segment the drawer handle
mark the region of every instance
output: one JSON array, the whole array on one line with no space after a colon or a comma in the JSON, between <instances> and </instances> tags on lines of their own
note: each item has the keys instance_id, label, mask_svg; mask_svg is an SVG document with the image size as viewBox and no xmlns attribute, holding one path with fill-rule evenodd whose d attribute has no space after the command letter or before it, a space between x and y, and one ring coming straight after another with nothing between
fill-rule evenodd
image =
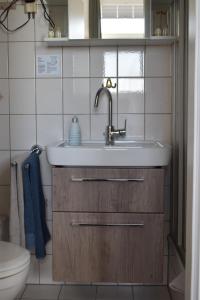
<instances>
[{"instance_id":1,"label":"drawer handle","mask_svg":"<svg viewBox=\"0 0 200 300\"><path fill-rule=\"evenodd\" d=\"M124 224L122 223L113 224L109 223L105 224L91 223L71 223L71 226L76 227L144 227L144 224L142 223Z\"/></svg>"},{"instance_id":2,"label":"drawer handle","mask_svg":"<svg viewBox=\"0 0 200 300\"><path fill-rule=\"evenodd\" d=\"M135 178L131 179L127 178L81 178L71 177L71 181L74 182L144 182L144 178Z\"/></svg>"}]
</instances>

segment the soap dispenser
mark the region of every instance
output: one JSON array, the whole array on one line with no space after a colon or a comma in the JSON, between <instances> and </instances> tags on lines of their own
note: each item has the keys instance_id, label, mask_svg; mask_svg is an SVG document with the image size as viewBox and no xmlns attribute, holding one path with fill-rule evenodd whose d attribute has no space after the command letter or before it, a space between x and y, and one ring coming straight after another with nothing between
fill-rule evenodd
<instances>
[{"instance_id":1,"label":"soap dispenser","mask_svg":"<svg viewBox=\"0 0 200 300\"><path fill-rule=\"evenodd\" d=\"M79 146L81 143L81 132L78 119L77 116L74 116L72 119L72 121L69 132L69 145L74 146Z\"/></svg>"}]
</instances>

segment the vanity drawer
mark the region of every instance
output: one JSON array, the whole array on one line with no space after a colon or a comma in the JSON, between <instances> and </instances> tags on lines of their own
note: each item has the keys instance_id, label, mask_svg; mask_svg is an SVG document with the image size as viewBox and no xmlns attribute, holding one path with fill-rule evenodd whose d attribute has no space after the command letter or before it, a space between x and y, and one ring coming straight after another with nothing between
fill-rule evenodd
<instances>
[{"instance_id":1,"label":"vanity drawer","mask_svg":"<svg viewBox=\"0 0 200 300\"><path fill-rule=\"evenodd\" d=\"M55 281L76 282L88 283L95 282L136 283L155 284L162 283L163 279L163 214L140 214L118 213L63 213L59 212L53 214L54 229L53 230L53 276Z\"/></svg>"},{"instance_id":2,"label":"vanity drawer","mask_svg":"<svg viewBox=\"0 0 200 300\"><path fill-rule=\"evenodd\" d=\"M164 169L129 169L84 168L53 168L53 211L90 212L163 212L164 175Z\"/></svg>"}]
</instances>

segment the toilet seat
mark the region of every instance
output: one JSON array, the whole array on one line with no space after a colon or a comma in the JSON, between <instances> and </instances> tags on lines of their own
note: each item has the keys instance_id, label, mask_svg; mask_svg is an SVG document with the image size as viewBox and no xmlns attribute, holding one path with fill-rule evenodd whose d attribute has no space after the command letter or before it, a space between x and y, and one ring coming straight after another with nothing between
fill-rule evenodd
<instances>
[{"instance_id":1,"label":"toilet seat","mask_svg":"<svg viewBox=\"0 0 200 300\"><path fill-rule=\"evenodd\" d=\"M0 279L8 277L16 274L19 273L25 269L30 263L30 254L27 250L20 247L14 244L0 241Z\"/></svg>"}]
</instances>

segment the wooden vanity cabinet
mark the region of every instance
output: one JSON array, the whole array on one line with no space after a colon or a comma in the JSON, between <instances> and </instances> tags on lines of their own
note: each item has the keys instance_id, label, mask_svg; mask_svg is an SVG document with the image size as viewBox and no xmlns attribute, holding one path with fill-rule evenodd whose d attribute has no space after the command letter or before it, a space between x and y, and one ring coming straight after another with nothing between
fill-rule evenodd
<instances>
[{"instance_id":1,"label":"wooden vanity cabinet","mask_svg":"<svg viewBox=\"0 0 200 300\"><path fill-rule=\"evenodd\" d=\"M53 278L57 281L91 283L92 282L106 282L158 284L163 282L163 240L164 224L163 201L164 179L164 170L160 168L150 169L82 168L53 168Z\"/></svg>"}]
</instances>

